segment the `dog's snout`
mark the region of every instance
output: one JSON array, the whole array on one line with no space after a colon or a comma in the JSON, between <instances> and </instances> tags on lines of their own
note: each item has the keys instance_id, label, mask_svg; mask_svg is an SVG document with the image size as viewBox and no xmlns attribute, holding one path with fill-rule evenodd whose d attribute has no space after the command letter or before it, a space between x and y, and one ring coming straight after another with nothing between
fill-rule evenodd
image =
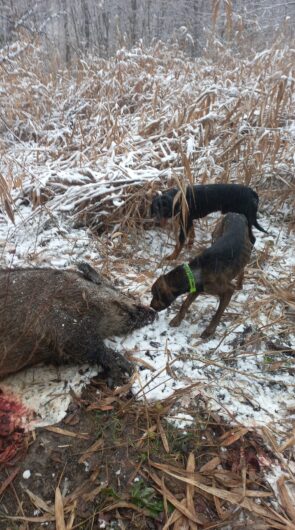
<instances>
[{"instance_id":1,"label":"dog's snout","mask_svg":"<svg viewBox=\"0 0 295 530\"><path fill-rule=\"evenodd\" d=\"M166 307L159 299L153 298L150 304L151 307L156 311L160 311L165 309Z\"/></svg>"}]
</instances>

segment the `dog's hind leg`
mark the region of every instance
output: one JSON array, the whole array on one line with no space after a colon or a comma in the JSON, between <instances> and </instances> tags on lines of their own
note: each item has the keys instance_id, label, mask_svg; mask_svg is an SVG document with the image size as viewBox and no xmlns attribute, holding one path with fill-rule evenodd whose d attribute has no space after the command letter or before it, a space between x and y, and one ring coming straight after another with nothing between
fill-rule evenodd
<instances>
[{"instance_id":1,"label":"dog's hind leg","mask_svg":"<svg viewBox=\"0 0 295 530\"><path fill-rule=\"evenodd\" d=\"M240 272L237 277L236 289L238 290L242 290L243 286L244 274L244 267Z\"/></svg>"},{"instance_id":2,"label":"dog's hind leg","mask_svg":"<svg viewBox=\"0 0 295 530\"><path fill-rule=\"evenodd\" d=\"M185 300L176 316L170 321L169 325L173 327L178 327L185 316L191 304L196 298L198 295L198 293L190 293Z\"/></svg>"},{"instance_id":3,"label":"dog's hind leg","mask_svg":"<svg viewBox=\"0 0 295 530\"><path fill-rule=\"evenodd\" d=\"M210 323L201 335L201 338L207 338L211 336L215 331L225 310L229 303L234 292L234 288L232 285L228 285L228 290L221 294L220 296L220 300L218 308Z\"/></svg>"},{"instance_id":4,"label":"dog's hind leg","mask_svg":"<svg viewBox=\"0 0 295 530\"><path fill-rule=\"evenodd\" d=\"M256 239L253 233L252 229L252 225L250 224L248 225L249 229L249 239L252 245L255 245Z\"/></svg>"}]
</instances>

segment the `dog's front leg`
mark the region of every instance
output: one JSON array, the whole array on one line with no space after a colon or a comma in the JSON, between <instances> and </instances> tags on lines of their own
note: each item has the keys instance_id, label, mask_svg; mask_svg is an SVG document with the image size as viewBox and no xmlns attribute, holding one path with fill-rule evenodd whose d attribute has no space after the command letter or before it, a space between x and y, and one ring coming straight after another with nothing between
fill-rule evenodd
<instances>
[{"instance_id":1,"label":"dog's front leg","mask_svg":"<svg viewBox=\"0 0 295 530\"><path fill-rule=\"evenodd\" d=\"M166 257L165 259L169 261L171 260L175 260L177 258L181 251L183 247L183 243L177 242L176 246L172 254Z\"/></svg>"},{"instance_id":2,"label":"dog's front leg","mask_svg":"<svg viewBox=\"0 0 295 530\"><path fill-rule=\"evenodd\" d=\"M185 316L191 304L195 299L198 295L198 293L190 293L185 300L176 316L170 321L169 325L173 327L178 327Z\"/></svg>"},{"instance_id":3,"label":"dog's front leg","mask_svg":"<svg viewBox=\"0 0 295 530\"><path fill-rule=\"evenodd\" d=\"M169 260L173 260L177 258L181 251L185 243L186 239L186 230L184 227L183 223L181 222L180 230L177 243L174 250L172 254L165 259Z\"/></svg>"},{"instance_id":4,"label":"dog's front leg","mask_svg":"<svg viewBox=\"0 0 295 530\"><path fill-rule=\"evenodd\" d=\"M218 308L209 325L208 326L201 335L201 338L207 338L209 337L215 332L216 328L220 321L221 317L223 314L230 301L234 291L234 287L230 285L227 291L225 292L220 296L220 300Z\"/></svg>"},{"instance_id":5,"label":"dog's front leg","mask_svg":"<svg viewBox=\"0 0 295 530\"><path fill-rule=\"evenodd\" d=\"M195 237L195 232L193 224L189 229L188 234L188 246L189 248L193 246L194 241Z\"/></svg>"}]
</instances>

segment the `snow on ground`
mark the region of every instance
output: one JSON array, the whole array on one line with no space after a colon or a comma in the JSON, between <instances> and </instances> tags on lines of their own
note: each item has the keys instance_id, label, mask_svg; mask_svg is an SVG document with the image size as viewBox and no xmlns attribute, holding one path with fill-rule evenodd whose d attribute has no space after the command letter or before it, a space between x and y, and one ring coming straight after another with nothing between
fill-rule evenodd
<instances>
[{"instance_id":1,"label":"snow on ground","mask_svg":"<svg viewBox=\"0 0 295 530\"><path fill-rule=\"evenodd\" d=\"M0 387L3 393L9 394L13 393L14 398L18 397L22 404L26 406L29 411L33 411L33 417L23 418L25 429L32 429L60 422L64 417L69 405L72 400L71 390L79 395L84 385L89 381L91 377L97 374L97 369L85 365L81 366L64 366L58 367L40 365L35 367L27 369L7 377L0 383Z\"/></svg>"},{"instance_id":2,"label":"snow on ground","mask_svg":"<svg viewBox=\"0 0 295 530\"><path fill-rule=\"evenodd\" d=\"M191 396L200 394L208 400L213 411L217 410L232 422L250 426L266 426L279 435L284 425L288 424L295 406L293 357L295 345L294 314L286 318L287 306L272 295L272 287L285 288L295 265L294 237L287 233L287 227L279 219L261 217L261 224L270 230L267 236L256 231L257 241L250 265L247 267L243 290L235 294L213 338L207 341L201 340L200 335L216 307L217 301L214 297L202 296L196 300L179 328L169 328L169 322L179 307L181 298L160 314L154 323L125 337L109 341L110 345L136 360L139 372L133 390L138 397L153 400L165 398L178 389L194 385ZM42 266L67 267L84 258L117 281L125 291L137 295L145 304L150 302L150 288L153 282L163 271L167 271L176 264L160 262L173 248L174 240L169 231L157 229L142 231L124 238L94 237L86 228L73 229L69 221L45 207L32 212L31 207L19 204L14 226L5 216L0 217L0 266ZM36 411L36 425L58 422L65 414L70 398L70 386L77 394L95 371L69 366L58 370L49 367L35 367L6 379L1 385L21 395L24 402ZM194 250L182 252L178 263L188 260L203 246L210 244L210 235L218 213L196 224L196 237ZM263 274L264 282L256 281Z\"/></svg>"},{"instance_id":3,"label":"snow on ground","mask_svg":"<svg viewBox=\"0 0 295 530\"><path fill-rule=\"evenodd\" d=\"M246 275L243 290L235 293L213 338L208 341L201 340L200 335L216 307L217 300L208 296L198 297L179 328L169 328L169 322L181 304L180 298L151 325L125 338L110 341L118 350L135 359L139 375L133 386L137 398L160 399L171 394L174 390L193 386L189 395L201 395L230 422L266 426L276 435L287 434L295 409L294 378L294 299L288 297L294 286L294 234L287 232L291 225L294 164L294 96L292 70L294 51L292 47L273 48L249 59L232 56L229 51L191 60L176 48L170 49L161 43L147 53L141 45L132 51L122 50L108 61L93 57L77 70L77 76L67 72L51 77L38 50L27 51L9 62L9 69L3 69L1 104L7 115L1 125L0 148L0 175L7 184L8 195L13 188L15 225L0 211L0 266L41 266L68 267L84 258L123 288L149 304L151 285L160 274L176 264L161 264L161 259L172 251L174 241L169 232L157 229L135 233L121 223L119 206L130 197L130 185L150 184L152 193L171 176L174 183L185 180L189 169L197 182L247 182L259 191L261 224L269 231L268 236L256 231L257 241ZM41 422L56 422L66 412L69 380L77 393L90 374L81 375L76 367L67 367L58 373L50 368L33 368L4 382L36 408ZM75 222L88 209L101 222L115 211L117 229L108 235L94 237L87 228L74 228ZM217 214L196 223L197 235L192 253L183 252L177 263L190 259L204 245L210 245L210 233ZM49 393L41 381L48 381ZM33 402L35 389L38 403Z\"/></svg>"},{"instance_id":4,"label":"snow on ground","mask_svg":"<svg viewBox=\"0 0 295 530\"><path fill-rule=\"evenodd\" d=\"M294 349L295 344L294 321L290 321L290 327L286 330L285 321L281 326L280 321L285 310L284 305L269 299L268 288L254 285L252 278L252 270L256 276L259 270L254 272L253 263L269 244L276 243L275 254L263 267L263 273L268 283L283 284L283 271L289 271L295 264L294 243L283 229L272 221L271 234L267 236L256 233L257 239L256 249L253 253L253 260L246 272L243 290L235 294L213 338L207 342L199 338L216 308L217 301L215 297L202 296L196 300L179 328L169 328L169 322L182 302L176 301L171 307L159 314L159 319L149 327L135 332L130 336L120 341L121 345L152 365L156 372L152 372L144 367L140 369L140 380L135 389L140 396L143 392L148 399L162 399L178 388L197 383L196 391L210 397L212 409L217 409L231 419L249 426L260 425L271 425L274 429L277 423L290 419L288 410L295 404L294 383L294 371L292 371L292 357L286 356L285 361L276 371L269 371L268 364L273 362L274 348ZM163 255L167 254L167 249L163 243L164 234L147 232L145 238L145 247L143 254L150 253L152 258L160 260L162 256L158 251L162 243ZM145 285L141 285L136 292L145 291L143 300L151 300ZM148 279L149 286L160 273L162 269L156 269L153 277ZM204 234L197 231L197 241ZM172 265L168 264L163 269L168 270ZM189 253L185 257L189 260Z\"/></svg>"}]
</instances>

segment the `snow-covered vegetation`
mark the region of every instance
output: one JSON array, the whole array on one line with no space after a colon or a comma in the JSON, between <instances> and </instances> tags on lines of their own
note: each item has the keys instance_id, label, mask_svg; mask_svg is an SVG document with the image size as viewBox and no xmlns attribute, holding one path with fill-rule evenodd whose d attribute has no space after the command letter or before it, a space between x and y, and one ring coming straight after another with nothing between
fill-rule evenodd
<instances>
[{"instance_id":1,"label":"snow-covered vegetation","mask_svg":"<svg viewBox=\"0 0 295 530\"><path fill-rule=\"evenodd\" d=\"M268 49L245 57L235 53L211 35L201 57L191 60L176 42L168 46L160 41L149 47L139 44L131 49L121 49L109 60L88 54L69 68L45 54L41 47L24 38L1 50L0 121L0 258L1 266L43 266L68 267L83 257L127 291L136 294L145 302L150 302L150 287L156 278L171 267L162 261L174 243L173 231L157 229L148 215L151 199L158 190L187 183L237 182L253 187L260 196L260 222L268 231L267 235L255 232L257 239L251 262L247 268L243 290L235 294L213 339L204 343L199 337L215 307L216 299L207 296L197 300L179 329L169 328L169 322L179 303L161 313L157 322L116 343L116 348L136 363L139 371L133 381L133 391L138 399L161 400L185 388L170 420L179 425L188 425L194 421L192 404L201 397L207 408L233 426L245 429L242 433L257 432L267 447L271 449L279 467L267 472L273 484L282 473L294 480L294 349L295 345L294 242L295 48L278 40ZM189 259L210 242L210 234L219 215L215 214L195 224L197 233L194 248L180 255L178 263ZM280 500L286 519L272 528L293 528L294 522L281 495ZM61 418L59 400L50 419L48 407L39 409L49 423ZM26 403L37 405L32 390L33 370L26 373L29 397ZM25 384L18 378L10 378L6 384L26 395ZM269 462L261 459L260 465L269 468ZM39 397L40 385L35 385Z\"/></svg>"}]
</instances>

